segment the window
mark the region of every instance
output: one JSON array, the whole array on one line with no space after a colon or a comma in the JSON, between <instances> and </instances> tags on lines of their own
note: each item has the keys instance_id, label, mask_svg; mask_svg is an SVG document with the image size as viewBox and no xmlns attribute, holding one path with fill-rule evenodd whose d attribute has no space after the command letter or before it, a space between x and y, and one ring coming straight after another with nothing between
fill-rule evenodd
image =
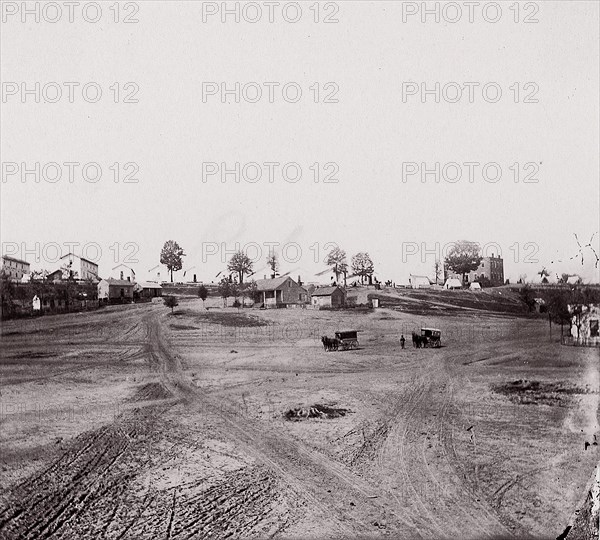
<instances>
[{"instance_id":1,"label":"window","mask_svg":"<svg viewBox=\"0 0 600 540\"><path fill-rule=\"evenodd\" d=\"M590 337L599 337L599 320L590 320Z\"/></svg>"}]
</instances>

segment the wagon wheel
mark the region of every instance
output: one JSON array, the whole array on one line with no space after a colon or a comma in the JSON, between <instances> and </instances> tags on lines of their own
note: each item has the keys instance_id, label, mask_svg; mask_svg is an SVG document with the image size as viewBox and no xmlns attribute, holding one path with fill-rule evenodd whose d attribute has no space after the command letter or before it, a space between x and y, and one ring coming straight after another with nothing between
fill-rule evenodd
<instances>
[{"instance_id":1,"label":"wagon wheel","mask_svg":"<svg viewBox=\"0 0 600 540\"><path fill-rule=\"evenodd\" d=\"M355 340L354 339L351 343L351 348L353 349L357 349L358 347L358 342Z\"/></svg>"}]
</instances>

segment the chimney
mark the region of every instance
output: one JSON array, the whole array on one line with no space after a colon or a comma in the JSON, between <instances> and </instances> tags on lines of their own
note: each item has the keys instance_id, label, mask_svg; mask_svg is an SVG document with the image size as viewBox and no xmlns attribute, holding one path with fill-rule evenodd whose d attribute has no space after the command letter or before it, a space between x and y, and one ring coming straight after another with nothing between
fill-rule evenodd
<instances>
[{"instance_id":1,"label":"chimney","mask_svg":"<svg viewBox=\"0 0 600 540\"><path fill-rule=\"evenodd\" d=\"M298 285L301 286L302 286L301 276L299 274L298 276Z\"/></svg>"},{"instance_id":2,"label":"chimney","mask_svg":"<svg viewBox=\"0 0 600 540\"><path fill-rule=\"evenodd\" d=\"M263 279L267 279L267 276L265 275L264 274Z\"/></svg>"}]
</instances>

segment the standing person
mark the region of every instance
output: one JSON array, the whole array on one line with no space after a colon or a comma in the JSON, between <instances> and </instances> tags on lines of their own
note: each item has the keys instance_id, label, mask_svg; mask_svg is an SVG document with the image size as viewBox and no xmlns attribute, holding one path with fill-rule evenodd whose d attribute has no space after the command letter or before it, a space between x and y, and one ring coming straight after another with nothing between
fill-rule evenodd
<instances>
[{"instance_id":1,"label":"standing person","mask_svg":"<svg viewBox=\"0 0 600 540\"><path fill-rule=\"evenodd\" d=\"M402 334L400 340L401 348L404 349L405 347L405 341L406 341L403 335Z\"/></svg>"}]
</instances>

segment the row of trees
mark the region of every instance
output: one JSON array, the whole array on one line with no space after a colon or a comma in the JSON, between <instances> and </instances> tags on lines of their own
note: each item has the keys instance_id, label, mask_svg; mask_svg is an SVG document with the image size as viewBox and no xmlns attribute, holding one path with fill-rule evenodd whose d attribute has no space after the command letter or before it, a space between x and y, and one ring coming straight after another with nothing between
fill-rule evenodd
<instances>
[{"instance_id":1,"label":"row of trees","mask_svg":"<svg viewBox=\"0 0 600 540\"><path fill-rule=\"evenodd\" d=\"M366 280L371 284L374 273L374 265L368 253L360 252L351 257L350 267L347 261L346 251L338 247L334 247L328 254L325 260L325 264L330 267L338 283L342 276L346 285L349 268L353 276L359 276L363 284ZM236 276L236 281L240 286L244 284L244 279L254 274L254 262L245 252L241 250L233 254L227 265L227 272ZM161 251L160 262L166 266L170 273L172 283L173 281L173 273L182 269L183 265L183 259L186 255L183 250L176 241L168 240L164 245ZM271 271L271 276L275 277L279 270L279 261L276 251L270 251L266 261ZM233 281L226 278L221 281L223 288L226 282L232 287ZM244 287L240 287L240 294ZM233 293L228 296L235 296Z\"/></svg>"}]
</instances>

